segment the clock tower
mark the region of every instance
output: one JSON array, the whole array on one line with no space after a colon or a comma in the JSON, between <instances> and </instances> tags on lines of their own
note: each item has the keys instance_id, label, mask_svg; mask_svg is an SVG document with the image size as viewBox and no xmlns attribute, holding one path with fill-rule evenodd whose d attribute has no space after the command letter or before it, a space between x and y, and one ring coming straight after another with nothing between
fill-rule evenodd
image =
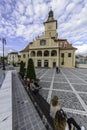
<instances>
[{"instance_id":1,"label":"clock tower","mask_svg":"<svg viewBox=\"0 0 87 130\"><path fill-rule=\"evenodd\" d=\"M45 28L45 35L49 37L50 35L50 37L54 37L57 38L57 31L56 33L57 25L57 20L54 19L53 11L51 9L49 12L48 18L46 22L44 22Z\"/></svg>"}]
</instances>

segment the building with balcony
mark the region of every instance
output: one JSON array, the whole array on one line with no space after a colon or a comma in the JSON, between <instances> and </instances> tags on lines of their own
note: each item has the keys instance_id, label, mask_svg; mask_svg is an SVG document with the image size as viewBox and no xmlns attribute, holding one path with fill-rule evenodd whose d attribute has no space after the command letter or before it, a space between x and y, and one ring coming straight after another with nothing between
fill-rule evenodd
<instances>
[{"instance_id":1,"label":"building with balcony","mask_svg":"<svg viewBox=\"0 0 87 130\"><path fill-rule=\"evenodd\" d=\"M52 10L50 10L48 16L47 20L44 23L45 31L43 35L42 36L38 36L38 38L27 45L24 49L20 51L21 55L21 60L25 62L26 64L26 66L27 68L28 58L32 58L34 62L35 67L48 67L52 68L58 66L58 67L73 68L75 67L75 52L76 48L71 45L73 44L71 44L66 40L68 39L59 39L57 31L57 20L54 19L54 15Z\"/></svg>"}]
</instances>

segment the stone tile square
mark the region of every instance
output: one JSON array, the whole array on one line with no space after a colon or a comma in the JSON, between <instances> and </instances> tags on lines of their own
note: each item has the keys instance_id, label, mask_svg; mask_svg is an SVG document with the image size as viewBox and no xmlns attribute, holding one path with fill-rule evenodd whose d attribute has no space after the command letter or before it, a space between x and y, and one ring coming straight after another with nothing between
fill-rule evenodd
<instances>
[{"instance_id":1,"label":"stone tile square","mask_svg":"<svg viewBox=\"0 0 87 130\"><path fill-rule=\"evenodd\" d=\"M48 94L49 91L47 90L41 89L40 93L44 98L45 99L47 100Z\"/></svg>"},{"instance_id":2,"label":"stone tile square","mask_svg":"<svg viewBox=\"0 0 87 130\"><path fill-rule=\"evenodd\" d=\"M85 83L81 80L76 78L77 79L67 79L71 82L69 83Z\"/></svg>"},{"instance_id":3,"label":"stone tile square","mask_svg":"<svg viewBox=\"0 0 87 130\"><path fill-rule=\"evenodd\" d=\"M53 83L53 88L56 89L68 90L72 90L69 84L67 83Z\"/></svg>"},{"instance_id":4,"label":"stone tile square","mask_svg":"<svg viewBox=\"0 0 87 130\"><path fill-rule=\"evenodd\" d=\"M43 88L50 88L50 86L51 82L46 82L40 81L39 85Z\"/></svg>"},{"instance_id":5,"label":"stone tile square","mask_svg":"<svg viewBox=\"0 0 87 130\"><path fill-rule=\"evenodd\" d=\"M40 80L49 81L51 82L52 80L52 78L44 76L45 77L40 78L42 79Z\"/></svg>"},{"instance_id":6,"label":"stone tile square","mask_svg":"<svg viewBox=\"0 0 87 130\"><path fill-rule=\"evenodd\" d=\"M81 98L82 98L86 105L87 105L87 94L83 94L81 93L79 94Z\"/></svg>"},{"instance_id":7,"label":"stone tile square","mask_svg":"<svg viewBox=\"0 0 87 130\"><path fill-rule=\"evenodd\" d=\"M45 76L52 76L54 72L54 70L50 69L49 69L47 73L46 72Z\"/></svg>"},{"instance_id":8,"label":"stone tile square","mask_svg":"<svg viewBox=\"0 0 87 130\"><path fill-rule=\"evenodd\" d=\"M80 91L87 92L87 85L84 85L80 84L82 85L78 84L73 84L73 88L74 87L76 91Z\"/></svg>"},{"instance_id":9,"label":"stone tile square","mask_svg":"<svg viewBox=\"0 0 87 130\"><path fill-rule=\"evenodd\" d=\"M66 82L68 81L64 78L54 78L54 82Z\"/></svg>"},{"instance_id":10,"label":"stone tile square","mask_svg":"<svg viewBox=\"0 0 87 130\"><path fill-rule=\"evenodd\" d=\"M53 91L52 94L52 96L57 95L59 99L59 103L62 104L60 105L66 108L69 108L79 110L83 110L84 112L84 110L81 104L74 93L68 92L67 92Z\"/></svg>"},{"instance_id":11,"label":"stone tile square","mask_svg":"<svg viewBox=\"0 0 87 130\"><path fill-rule=\"evenodd\" d=\"M41 120L38 124L38 125L41 129L45 126L44 125Z\"/></svg>"},{"instance_id":12,"label":"stone tile square","mask_svg":"<svg viewBox=\"0 0 87 130\"><path fill-rule=\"evenodd\" d=\"M26 130L26 129L25 125L22 129L21 127L21 130Z\"/></svg>"},{"instance_id":13,"label":"stone tile square","mask_svg":"<svg viewBox=\"0 0 87 130\"><path fill-rule=\"evenodd\" d=\"M41 129L41 127L40 129L38 125L36 125L35 127L34 125L34 130L37 130Z\"/></svg>"}]
</instances>

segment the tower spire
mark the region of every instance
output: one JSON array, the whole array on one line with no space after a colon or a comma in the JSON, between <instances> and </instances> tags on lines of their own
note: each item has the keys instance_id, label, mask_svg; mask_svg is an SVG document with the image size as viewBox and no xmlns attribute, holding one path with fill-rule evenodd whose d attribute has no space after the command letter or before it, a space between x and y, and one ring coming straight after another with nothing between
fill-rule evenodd
<instances>
[{"instance_id":1,"label":"tower spire","mask_svg":"<svg viewBox=\"0 0 87 130\"><path fill-rule=\"evenodd\" d=\"M49 17L53 18L53 14L52 7L51 5L49 13Z\"/></svg>"}]
</instances>

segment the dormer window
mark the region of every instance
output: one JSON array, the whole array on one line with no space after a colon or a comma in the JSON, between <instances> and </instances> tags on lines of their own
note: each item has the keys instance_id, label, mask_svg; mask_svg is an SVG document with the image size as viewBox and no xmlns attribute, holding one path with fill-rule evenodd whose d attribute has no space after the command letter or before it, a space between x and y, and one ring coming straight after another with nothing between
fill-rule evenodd
<instances>
[{"instance_id":1,"label":"dormer window","mask_svg":"<svg viewBox=\"0 0 87 130\"><path fill-rule=\"evenodd\" d=\"M46 45L46 41L45 40L41 40L40 43L41 47L42 46Z\"/></svg>"},{"instance_id":2,"label":"dormer window","mask_svg":"<svg viewBox=\"0 0 87 130\"><path fill-rule=\"evenodd\" d=\"M66 42L64 45L65 49L67 46Z\"/></svg>"}]
</instances>

